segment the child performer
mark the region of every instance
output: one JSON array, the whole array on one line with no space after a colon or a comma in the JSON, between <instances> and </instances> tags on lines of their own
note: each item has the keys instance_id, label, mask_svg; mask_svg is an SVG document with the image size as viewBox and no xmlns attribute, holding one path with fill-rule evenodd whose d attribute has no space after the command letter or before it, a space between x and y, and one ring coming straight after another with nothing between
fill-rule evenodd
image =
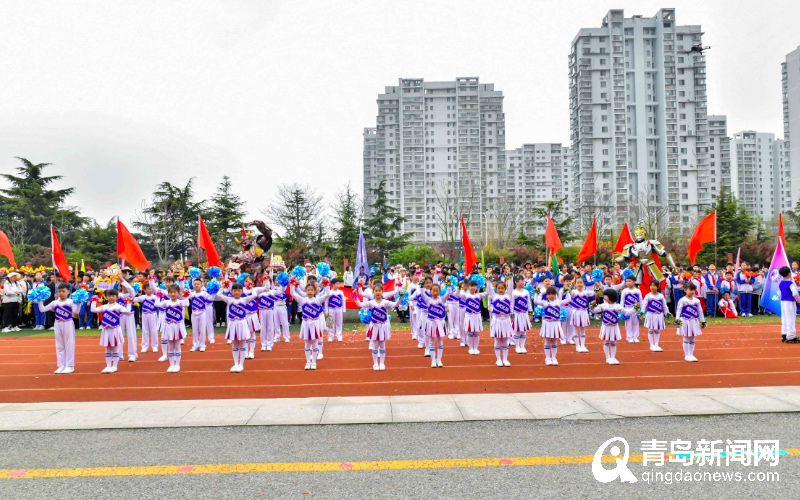
<instances>
[{"instance_id":1,"label":"child performer","mask_svg":"<svg viewBox=\"0 0 800 500\"><path fill-rule=\"evenodd\" d=\"M170 366L167 370L168 373L180 372L181 350L181 341L186 335L184 316L184 308L189 307L189 301L180 298L181 292L179 285L172 284L168 288L168 298L157 303L157 306L163 308L165 312L165 324L161 339L168 341L168 354Z\"/></svg>"},{"instance_id":2,"label":"child performer","mask_svg":"<svg viewBox=\"0 0 800 500\"><path fill-rule=\"evenodd\" d=\"M327 289L323 287L320 294L318 296L315 284L309 283L306 287L306 296L300 295L297 291L296 285L291 288L292 296L301 308L303 319L300 332L300 337L304 340L306 361L305 370L315 370L319 352L318 342L323 337L326 326L323 315L323 305L327 297Z\"/></svg>"},{"instance_id":3,"label":"child performer","mask_svg":"<svg viewBox=\"0 0 800 500\"><path fill-rule=\"evenodd\" d=\"M632 308L635 310L639 310L642 300L641 290L636 285L634 276L628 276L625 281L625 288L621 293L621 302L624 308ZM639 318L637 314L631 314L625 322L625 326L627 342L632 343L639 343L639 331L640 329Z\"/></svg>"},{"instance_id":4,"label":"child performer","mask_svg":"<svg viewBox=\"0 0 800 500\"><path fill-rule=\"evenodd\" d=\"M425 277L423 281L422 287L416 290L414 295L409 298L415 302L417 314L417 332L418 349L424 349L426 344L426 340L425 333L427 325L428 310L427 309L427 303L423 295L426 297L430 297L431 290L433 283L431 277ZM426 349L423 356L430 356L430 354Z\"/></svg>"},{"instance_id":5,"label":"child performer","mask_svg":"<svg viewBox=\"0 0 800 500\"><path fill-rule=\"evenodd\" d=\"M563 299L558 299L558 290L555 286L550 286L545 290L546 300L536 299L535 303L543 307L544 311L540 335L544 340L545 364L554 366L558 366L557 355L558 343L559 339L562 335L560 320L561 307L571 302L571 298Z\"/></svg>"},{"instance_id":6,"label":"child performer","mask_svg":"<svg viewBox=\"0 0 800 500\"><path fill-rule=\"evenodd\" d=\"M443 367L442 361L443 349L444 346L443 339L447 334L446 327L446 313L445 308L452 289L448 290L443 296L440 296L441 288L439 284L433 284L430 291L431 295L429 298L427 294L419 294L426 302L428 313L426 323L426 343L428 347L429 356L432 358L431 367ZM436 351L438 346L438 354Z\"/></svg>"},{"instance_id":7,"label":"child performer","mask_svg":"<svg viewBox=\"0 0 800 500\"><path fill-rule=\"evenodd\" d=\"M134 362L138 359L137 348L137 337L135 316L133 314L122 317L122 324L123 334L127 337L128 345L128 362ZM119 281L119 288L121 289L118 293L118 301L126 303L130 303L134 300L136 293L131 285L122 277ZM119 356L122 357L122 352Z\"/></svg>"},{"instance_id":8,"label":"child performer","mask_svg":"<svg viewBox=\"0 0 800 500\"><path fill-rule=\"evenodd\" d=\"M604 302L596 306L593 310L594 314L602 314L602 323L599 336L604 342L604 349L607 364L614 365L620 364L616 357L616 342L621 339L618 323L619 321L619 312L623 312L626 314L635 314L635 310L631 308L626 308L617 302L618 296L616 291L612 288L606 288L603 292L603 296Z\"/></svg>"},{"instance_id":9,"label":"child performer","mask_svg":"<svg viewBox=\"0 0 800 500\"><path fill-rule=\"evenodd\" d=\"M154 293L152 285L148 283L143 286L144 295L140 295L134 298L134 302L139 303L141 308L142 334L142 343L141 352L146 353L149 347L154 353L158 351L158 311L155 304L160 300Z\"/></svg>"},{"instance_id":10,"label":"child performer","mask_svg":"<svg viewBox=\"0 0 800 500\"><path fill-rule=\"evenodd\" d=\"M420 288L419 281L419 274L415 272L411 277L411 280L407 287L409 310L411 336L412 340L417 340L418 320L417 309L415 301L412 297L414 297L416 291Z\"/></svg>"},{"instance_id":11,"label":"child performer","mask_svg":"<svg viewBox=\"0 0 800 500\"><path fill-rule=\"evenodd\" d=\"M214 299L206 299L206 337L209 344L215 344L214 327L215 321L214 314ZM206 286L211 280L211 276L207 274L203 276L202 284L203 283L204 290Z\"/></svg>"},{"instance_id":12,"label":"child performer","mask_svg":"<svg viewBox=\"0 0 800 500\"><path fill-rule=\"evenodd\" d=\"M54 374L68 374L74 372L75 360L75 329L73 319L73 313L78 314L81 305L75 304L69 297L69 285L61 282L57 287L58 299L45 305L40 301L35 303L42 314L53 311L55 316L54 331L56 345L57 367Z\"/></svg>"},{"instance_id":13,"label":"child performer","mask_svg":"<svg viewBox=\"0 0 800 500\"><path fill-rule=\"evenodd\" d=\"M274 315L275 307L275 297L283 293L282 290L272 288L272 282L270 278L266 277L263 286L253 289L253 293L257 296L257 304L261 329L261 351L272 351L275 339L275 319Z\"/></svg>"},{"instance_id":14,"label":"child performer","mask_svg":"<svg viewBox=\"0 0 800 500\"><path fill-rule=\"evenodd\" d=\"M287 306L287 295L284 288L279 286L277 292L274 296L274 337L276 342L280 340L282 332L284 342L290 342L290 336L288 315Z\"/></svg>"},{"instance_id":15,"label":"child performer","mask_svg":"<svg viewBox=\"0 0 800 500\"><path fill-rule=\"evenodd\" d=\"M226 338L232 345L232 351L234 364L229 371L235 373L244 371L244 363L247 353L247 341L251 334L246 319L247 312L244 306L250 302L256 300L257 296L253 294L247 296L243 296L244 287L239 283L233 283L230 287L230 297L227 289L221 289L215 298L216 298L227 304L227 318L226 322L227 326Z\"/></svg>"},{"instance_id":16,"label":"child performer","mask_svg":"<svg viewBox=\"0 0 800 500\"><path fill-rule=\"evenodd\" d=\"M571 317L573 312L572 301L570 301L564 308L567 314L561 324L564 335L562 338L562 344L568 343L572 345L576 345L575 338L575 332L571 322ZM556 278L562 283L561 294L561 298L571 298L571 292L574 288L574 278L570 273Z\"/></svg>"},{"instance_id":17,"label":"child performer","mask_svg":"<svg viewBox=\"0 0 800 500\"><path fill-rule=\"evenodd\" d=\"M568 321L573 329L577 353L588 353L586 346L586 327L590 325L589 312L589 305L596 294L594 290L586 288L584 280L580 277L575 277L575 289L570 291L569 296L571 300L570 304L572 310L568 317Z\"/></svg>"},{"instance_id":18,"label":"child performer","mask_svg":"<svg viewBox=\"0 0 800 500\"><path fill-rule=\"evenodd\" d=\"M468 283L468 289L460 292L460 297L464 300L465 306L465 311L462 332L462 339L465 334L469 355L477 355L480 353L479 348L480 334L483 329L480 304L482 299L487 295L487 292L478 292L478 286L476 281L470 280Z\"/></svg>"},{"instance_id":19,"label":"child performer","mask_svg":"<svg viewBox=\"0 0 800 500\"><path fill-rule=\"evenodd\" d=\"M718 302L718 306L720 311L725 317L730 319L739 317L736 309L735 302L731 300L729 291L724 291L722 296Z\"/></svg>"},{"instance_id":20,"label":"child performer","mask_svg":"<svg viewBox=\"0 0 800 500\"><path fill-rule=\"evenodd\" d=\"M779 273L782 278L779 284L781 296L781 314L782 334L783 340L787 343L800 343L800 339L796 337L796 325L797 303L800 303L800 292L797 285L793 281L792 272L789 267L784 266L779 269Z\"/></svg>"},{"instance_id":21,"label":"child performer","mask_svg":"<svg viewBox=\"0 0 800 500\"><path fill-rule=\"evenodd\" d=\"M642 304L642 308L645 312L645 318L644 322L645 326L648 330L648 339L650 343L650 350L654 352L662 352L662 348L659 346L660 334L665 328L665 322L664 318L668 311L666 299L660 292L660 283L654 279L650 284L650 292L644 298Z\"/></svg>"},{"instance_id":22,"label":"child performer","mask_svg":"<svg viewBox=\"0 0 800 500\"><path fill-rule=\"evenodd\" d=\"M372 351L373 361L373 370L385 370L386 342L391 337L391 327L388 313L389 309L396 307L396 303L383 299L383 289L382 285L376 283L373 287L373 292L374 298L363 302L356 298L356 304L360 307L371 309L371 321L367 331L370 338L370 346Z\"/></svg>"},{"instance_id":23,"label":"child performer","mask_svg":"<svg viewBox=\"0 0 800 500\"><path fill-rule=\"evenodd\" d=\"M531 329L532 327L529 317L529 311L531 311L531 300L529 292L523 288L525 281L523 275L518 275L514 280L515 288L511 294L513 302L513 338L516 353L527 353L525 346L527 335L527 331Z\"/></svg>"},{"instance_id":24,"label":"child performer","mask_svg":"<svg viewBox=\"0 0 800 500\"><path fill-rule=\"evenodd\" d=\"M258 315L258 304L256 299L245 304L247 324L251 334L247 341L246 359L255 359L255 354L256 340L257 336L256 332L260 332L261 327ZM245 295L255 295L257 300L257 293L253 292L254 285L249 276L244 281Z\"/></svg>"},{"instance_id":25,"label":"child performer","mask_svg":"<svg viewBox=\"0 0 800 500\"><path fill-rule=\"evenodd\" d=\"M742 262L740 271L736 275L736 282L738 286L738 296L740 304L741 312L742 317L752 316L751 307L753 288L754 283L755 285L755 276L749 272L749 266L746 262Z\"/></svg>"},{"instance_id":26,"label":"child performer","mask_svg":"<svg viewBox=\"0 0 800 500\"><path fill-rule=\"evenodd\" d=\"M325 304L325 314L332 317L332 322L328 329L328 341L333 342L335 336L338 342L342 341L343 318L345 305L345 298L344 293L340 289L342 281L335 277L331 282L332 289L328 295Z\"/></svg>"},{"instance_id":27,"label":"child performer","mask_svg":"<svg viewBox=\"0 0 800 500\"><path fill-rule=\"evenodd\" d=\"M684 286L685 296L679 301L676 307L676 316L679 327L677 333L684 337L683 344L686 362L695 362L699 360L693 355L695 344L695 338L701 334L701 328L705 328L706 324L703 313L703 309L700 300L694 295L698 287L693 283L689 283Z\"/></svg>"},{"instance_id":28,"label":"child performer","mask_svg":"<svg viewBox=\"0 0 800 500\"><path fill-rule=\"evenodd\" d=\"M100 372L106 374L116 372L120 356L118 349L123 340L123 336L121 326L122 316L132 314L130 308L117 302L118 296L118 291L114 289L110 289L105 292L107 303L101 306L96 306L97 296L92 297L91 311L93 314L102 313L100 345L105 347L106 351L106 367Z\"/></svg>"},{"instance_id":29,"label":"child performer","mask_svg":"<svg viewBox=\"0 0 800 500\"><path fill-rule=\"evenodd\" d=\"M461 339L461 333L460 331L461 321L459 321L459 308L460 300L457 293L450 293L447 302L447 316L449 333L448 336L449 339ZM453 278L447 278L450 279L455 279L454 275Z\"/></svg>"},{"instance_id":30,"label":"child performer","mask_svg":"<svg viewBox=\"0 0 800 500\"><path fill-rule=\"evenodd\" d=\"M506 282L502 280L497 282L496 292L492 287L490 282L487 282L491 314L490 329L490 335L494 340L494 348L496 356L496 366L500 367L507 366L511 366L508 360L509 342L513 329L510 315L512 310L512 296L508 293L509 289Z\"/></svg>"},{"instance_id":31,"label":"child performer","mask_svg":"<svg viewBox=\"0 0 800 500\"><path fill-rule=\"evenodd\" d=\"M188 301L191 306L191 318L192 338L193 344L190 350L192 352L198 351L205 352L206 348L207 323L208 319L207 310L209 302L213 303L212 296L203 290L203 282L199 279L194 279L192 283L193 290L188 294Z\"/></svg>"}]
</instances>

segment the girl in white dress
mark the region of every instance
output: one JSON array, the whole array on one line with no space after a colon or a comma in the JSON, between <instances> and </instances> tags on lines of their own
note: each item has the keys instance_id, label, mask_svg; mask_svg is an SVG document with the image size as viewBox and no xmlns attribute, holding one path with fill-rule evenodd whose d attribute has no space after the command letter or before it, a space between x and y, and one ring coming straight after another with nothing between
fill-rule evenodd
<instances>
[{"instance_id":1,"label":"girl in white dress","mask_svg":"<svg viewBox=\"0 0 800 500\"><path fill-rule=\"evenodd\" d=\"M396 307L397 301L388 301L383 298L383 287L380 283L373 286L373 298L364 302L356 298L356 304L360 307L366 308L371 310L371 318L370 323L367 328L367 333L369 337L373 358L373 370L385 370L386 342L391 336L391 326L389 316L389 310Z\"/></svg>"},{"instance_id":2,"label":"girl in white dress","mask_svg":"<svg viewBox=\"0 0 800 500\"><path fill-rule=\"evenodd\" d=\"M528 312L532 311L530 293L523 288L525 281L523 275L519 275L514 279L515 289L511 292L513 308L513 338L516 353L527 353L525 345L528 331L532 328Z\"/></svg>"},{"instance_id":3,"label":"girl in white dress","mask_svg":"<svg viewBox=\"0 0 800 500\"><path fill-rule=\"evenodd\" d=\"M608 288L603 291L603 296L604 302L596 306L592 311L596 314L600 314L602 322L599 336L604 342L604 349L607 364L618 365L619 361L616 358L616 342L622 338L620 332L618 324L620 311L628 315L636 313L633 308L626 308L617 303L618 295L616 291L612 288Z\"/></svg>"},{"instance_id":4,"label":"girl in white dress","mask_svg":"<svg viewBox=\"0 0 800 500\"><path fill-rule=\"evenodd\" d=\"M244 368L244 364L247 354L247 341L251 334L246 319L247 312L245 306L249 302L256 300L256 295L243 296L243 288L241 284L237 283L233 283L230 288L230 297L227 290L223 289L219 291L215 298L227 304L227 322L226 338L232 345L232 349L234 364L230 370L232 372L242 372Z\"/></svg>"},{"instance_id":5,"label":"girl in white dress","mask_svg":"<svg viewBox=\"0 0 800 500\"><path fill-rule=\"evenodd\" d=\"M546 301L539 298L535 300L536 305L544 307L540 335L544 340L545 365L558 366L557 355L558 341L563 335L560 319L561 308L570 302L572 298L559 299L557 287L550 286L545 290Z\"/></svg>"},{"instance_id":6,"label":"girl in white dress","mask_svg":"<svg viewBox=\"0 0 800 500\"><path fill-rule=\"evenodd\" d=\"M568 320L573 329L576 348L576 352L581 353L588 353L586 346L586 327L590 325L589 310L589 304L595 296L595 291L590 289L586 289L584 280L580 277L575 277L575 289L571 290L569 294L571 309Z\"/></svg>"},{"instance_id":7,"label":"girl in white dress","mask_svg":"<svg viewBox=\"0 0 800 500\"><path fill-rule=\"evenodd\" d=\"M91 311L93 314L102 313L101 327L100 345L106 348L106 368L100 372L106 374L116 372L120 356L119 348L123 341L123 336L121 324L125 315L132 314L131 308L118 302L118 292L114 289L110 289L105 292L107 303L101 306L97 306L98 295L95 295L91 301Z\"/></svg>"},{"instance_id":8,"label":"girl in white dress","mask_svg":"<svg viewBox=\"0 0 800 500\"><path fill-rule=\"evenodd\" d=\"M468 283L468 289L460 292L460 298L464 300L465 309L462 332L462 341L465 334L469 355L476 355L480 354L479 347L480 334L483 330L480 304L482 299L487 295L487 292L478 292L478 286L476 281L470 280Z\"/></svg>"},{"instance_id":9,"label":"girl in white dress","mask_svg":"<svg viewBox=\"0 0 800 500\"><path fill-rule=\"evenodd\" d=\"M684 286L685 295L679 301L676 307L676 314L677 322L679 326L677 334L684 337L683 344L686 362L696 362L699 360L694 356L695 338L702 333L701 329L706 327L706 323L704 317L700 300L695 295L697 288L693 283L689 283Z\"/></svg>"},{"instance_id":10,"label":"girl in white dress","mask_svg":"<svg viewBox=\"0 0 800 500\"><path fill-rule=\"evenodd\" d=\"M443 349L444 345L443 340L447 333L447 324L446 309L447 301L452 292L450 288L444 295L440 295L441 287L439 284L433 284L430 290L430 298L426 293L419 294L426 303L428 313L427 318L425 332L429 356L432 358L431 367L443 367L442 361Z\"/></svg>"},{"instance_id":11,"label":"girl in white dress","mask_svg":"<svg viewBox=\"0 0 800 500\"><path fill-rule=\"evenodd\" d=\"M189 301L185 299L180 299L181 290L179 286L173 284L168 287L168 299L159 301L156 305L164 309L165 315L164 326L162 336L162 340L168 341L168 354L170 366L167 370L168 373L180 372L181 348L181 340L185 338L186 334L184 318L184 308L189 307Z\"/></svg>"},{"instance_id":12,"label":"girl in white dress","mask_svg":"<svg viewBox=\"0 0 800 500\"><path fill-rule=\"evenodd\" d=\"M306 286L306 292L305 296L298 293L296 285L291 287L292 297L296 300L303 314L303 320L300 332L300 338L305 342L306 370L315 370L317 361L319 354L319 341L326 332L327 329L323 313L325 301L327 297L327 288L322 288L318 295L315 284L311 283Z\"/></svg>"},{"instance_id":13,"label":"girl in white dress","mask_svg":"<svg viewBox=\"0 0 800 500\"><path fill-rule=\"evenodd\" d=\"M665 297L660 292L660 286L659 282L654 280L650 284L650 293L645 296L642 303L642 309L645 313L644 325L648 330L648 337L650 344L650 350L656 352L662 352L662 348L659 346L660 334L665 328L665 315L668 309Z\"/></svg>"},{"instance_id":14,"label":"girl in white dress","mask_svg":"<svg viewBox=\"0 0 800 500\"><path fill-rule=\"evenodd\" d=\"M511 320L512 306L512 297L509 289L505 281L498 281L496 291L492 287L491 283L487 281L487 286L489 294L489 302L491 314L490 327L490 335L494 340L494 348L496 356L496 366L500 367L511 366L508 360L509 341L514 332Z\"/></svg>"}]
</instances>

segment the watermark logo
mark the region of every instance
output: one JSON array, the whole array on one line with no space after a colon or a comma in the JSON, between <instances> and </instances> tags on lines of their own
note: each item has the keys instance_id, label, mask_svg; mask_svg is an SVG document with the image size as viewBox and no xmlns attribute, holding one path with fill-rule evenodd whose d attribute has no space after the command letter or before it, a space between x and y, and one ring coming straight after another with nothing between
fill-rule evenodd
<instances>
[{"instance_id":1,"label":"watermark logo","mask_svg":"<svg viewBox=\"0 0 800 500\"><path fill-rule=\"evenodd\" d=\"M602 444L594 455L592 463L592 472L596 480L602 483L609 483L618 479L624 483L636 483L638 480L634 474L628 469L627 465L630 454L629 444L623 437L614 437L606 441ZM615 444L608 451L614 458L616 464L614 468L610 469L605 469L602 464L602 458L607 447L616 442L621 443L624 447L624 453L620 458L621 452L620 447Z\"/></svg>"}]
</instances>

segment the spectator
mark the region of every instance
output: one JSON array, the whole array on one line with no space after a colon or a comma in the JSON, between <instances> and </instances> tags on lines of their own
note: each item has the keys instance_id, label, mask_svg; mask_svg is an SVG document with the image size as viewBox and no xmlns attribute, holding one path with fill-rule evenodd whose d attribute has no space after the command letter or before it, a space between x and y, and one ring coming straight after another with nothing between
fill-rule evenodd
<instances>
[{"instance_id":1,"label":"spectator","mask_svg":"<svg viewBox=\"0 0 800 500\"><path fill-rule=\"evenodd\" d=\"M354 282L354 275L352 271L350 266L348 265L345 270L343 274L343 282L345 287L352 287Z\"/></svg>"},{"instance_id":2,"label":"spectator","mask_svg":"<svg viewBox=\"0 0 800 500\"><path fill-rule=\"evenodd\" d=\"M2 324L3 328L2 332L7 333L21 331L17 325L20 311L20 305L22 301L24 287L18 282L22 277L18 272L10 272L3 283L2 312Z\"/></svg>"}]
</instances>

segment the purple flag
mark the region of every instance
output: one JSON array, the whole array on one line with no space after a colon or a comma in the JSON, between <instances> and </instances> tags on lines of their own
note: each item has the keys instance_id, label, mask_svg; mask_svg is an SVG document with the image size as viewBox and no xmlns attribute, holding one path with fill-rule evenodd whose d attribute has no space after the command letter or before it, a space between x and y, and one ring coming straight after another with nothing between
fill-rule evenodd
<instances>
[{"instance_id":1,"label":"purple flag","mask_svg":"<svg viewBox=\"0 0 800 500\"><path fill-rule=\"evenodd\" d=\"M363 274L367 279L370 277L370 271L367 257L367 253L363 234L363 230L360 230L359 239L356 254L356 261L354 271L354 275L356 279Z\"/></svg>"},{"instance_id":2,"label":"purple flag","mask_svg":"<svg viewBox=\"0 0 800 500\"><path fill-rule=\"evenodd\" d=\"M768 272L764 279L763 290L760 302L760 306L779 316L781 315L781 293L779 287L782 278L779 273L779 268L790 265L784 247L783 242L778 238L774 255Z\"/></svg>"}]
</instances>

